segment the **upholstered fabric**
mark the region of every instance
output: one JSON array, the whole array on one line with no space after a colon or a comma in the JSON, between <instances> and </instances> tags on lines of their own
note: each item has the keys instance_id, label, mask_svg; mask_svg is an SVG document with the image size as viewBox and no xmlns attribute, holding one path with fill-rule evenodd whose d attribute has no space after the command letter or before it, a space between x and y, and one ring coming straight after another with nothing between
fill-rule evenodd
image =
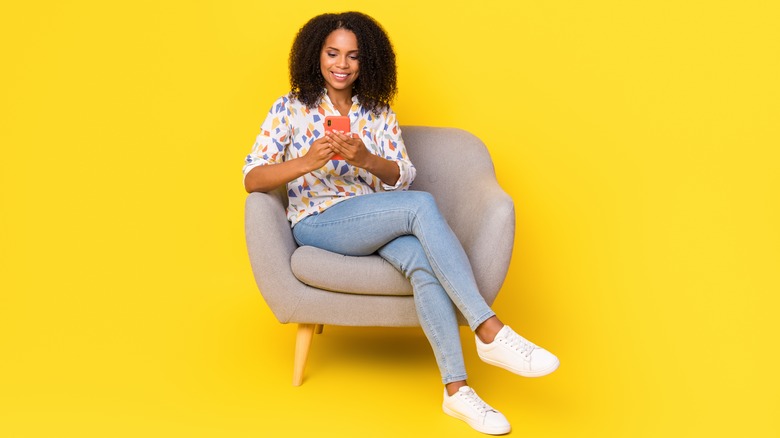
<instances>
[{"instance_id":1,"label":"upholstered fabric","mask_svg":"<svg viewBox=\"0 0 780 438\"><path fill-rule=\"evenodd\" d=\"M368 295L412 295L411 284L402 274L386 261L377 255L361 257L344 256L311 246L302 246L293 253L291 264L294 275L303 283L321 289L337 292Z\"/></svg>"},{"instance_id":2,"label":"upholstered fabric","mask_svg":"<svg viewBox=\"0 0 780 438\"><path fill-rule=\"evenodd\" d=\"M410 287L405 278L390 265L377 256L361 257L347 257L314 248L297 248L285 215L285 192L281 188L269 194L253 193L246 198L246 239L254 276L261 293L274 314L280 322L357 326L418 326L418 322ZM462 243L471 262L480 291L488 303L492 304L504 280L510 261L514 237L514 208L512 200L497 183L492 162L485 146L478 138L461 129L406 126L402 128L408 153L417 170L417 177L411 188L432 193L441 211Z\"/></svg>"}]
</instances>

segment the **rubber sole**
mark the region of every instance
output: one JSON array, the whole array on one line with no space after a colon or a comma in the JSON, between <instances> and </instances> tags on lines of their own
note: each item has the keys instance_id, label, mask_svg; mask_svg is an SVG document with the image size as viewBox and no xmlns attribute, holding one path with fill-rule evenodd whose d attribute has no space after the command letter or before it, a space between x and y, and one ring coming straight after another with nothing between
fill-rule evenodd
<instances>
[{"instance_id":1,"label":"rubber sole","mask_svg":"<svg viewBox=\"0 0 780 438\"><path fill-rule=\"evenodd\" d=\"M557 370L561 362L558 360L552 365L545 369L533 372L529 372L515 369L502 363L485 358L480 355L480 359L484 362L506 370L518 375L525 377L541 377L549 374Z\"/></svg>"},{"instance_id":2,"label":"rubber sole","mask_svg":"<svg viewBox=\"0 0 780 438\"><path fill-rule=\"evenodd\" d=\"M442 406L444 413L457 419L461 420L465 422L471 427L476 430L482 433L493 435L501 435L509 433L511 430L511 426L507 426L506 428L501 427L491 428L474 422L464 415L461 414L450 409L444 405Z\"/></svg>"}]
</instances>

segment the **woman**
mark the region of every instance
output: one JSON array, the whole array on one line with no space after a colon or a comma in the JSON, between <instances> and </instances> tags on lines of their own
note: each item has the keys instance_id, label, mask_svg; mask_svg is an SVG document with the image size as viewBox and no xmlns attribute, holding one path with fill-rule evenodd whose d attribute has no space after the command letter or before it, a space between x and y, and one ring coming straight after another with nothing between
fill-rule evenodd
<instances>
[{"instance_id":1,"label":"woman","mask_svg":"<svg viewBox=\"0 0 780 438\"><path fill-rule=\"evenodd\" d=\"M299 30L290 55L291 92L274 103L244 167L244 182L247 192L266 192L286 183L289 200L287 212L298 245L309 245L350 256L379 254L411 280L419 321L431 344L444 382L443 412L467 422L478 431L490 434L507 434L511 427L503 415L480 399L467 384L456 313L459 309L475 332L479 357L486 362L524 376L535 377L552 373L560 363L554 355L524 339L500 321L479 293L469 262L461 245L438 210L433 197L423 192L407 191L417 173L407 155L396 117L389 105L397 90L395 55L386 33L372 18L357 12L317 15ZM324 116L349 115L352 133L324 132Z\"/></svg>"}]
</instances>

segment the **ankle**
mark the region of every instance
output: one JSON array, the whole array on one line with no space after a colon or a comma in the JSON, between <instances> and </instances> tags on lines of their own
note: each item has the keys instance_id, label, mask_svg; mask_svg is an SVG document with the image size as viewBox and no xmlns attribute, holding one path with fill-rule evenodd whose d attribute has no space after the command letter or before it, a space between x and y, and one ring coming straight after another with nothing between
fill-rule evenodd
<instances>
[{"instance_id":1,"label":"ankle","mask_svg":"<svg viewBox=\"0 0 780 438\"><path fill-rule=\"evenodd\" d=\"M467 386L467 382L464 380L460 381L452 382L445 384L445 388L447 392L448 396L451 396L458 392L458 390L462 387Z\"/></svg>"},{"instance_id":2,"label":"ankle","mask_svg":"<svg viewBox=\"0 0 780 438\"><path fill-rule=\"evenodd\" d=\"M479 325L475 331L476 336L485 344L492 343L495 338L497 334L505 325L499 320L497 316L492 316Z\"/></svg>"}]
</instances>

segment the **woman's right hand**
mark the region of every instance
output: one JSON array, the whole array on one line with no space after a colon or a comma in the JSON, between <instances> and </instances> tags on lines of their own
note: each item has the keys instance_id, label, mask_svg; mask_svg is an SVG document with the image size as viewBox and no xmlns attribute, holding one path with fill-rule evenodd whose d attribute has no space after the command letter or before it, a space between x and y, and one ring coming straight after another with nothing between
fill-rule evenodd
<instances>
[{"instance_id":1,"label":"woman's right hand","mask_svg":"<svg viewBox=\"0 0 780 438\"><path fill-rule=\"evenodd\" d=\"M327 138L321 137L312 143L308 151L302 158L307 163L307 167L310 172L319 169L325 165L335 153Z\"/></svg>"},{"instance_id":2,"label":"woman's right hand","mask_svg":"<svg viewBox=\"0 0 780 438\"><path fill-rule=\"evenodd\" d=\"M331 158L335 152L325 137L314 141L305 155L292 160L279 163L258 166L250 170L244 180L245 189L249 192L267 192L272 190L279 186L301 177L306 174L317 170L323 167Z\"/></svg>"}]
</instances>

